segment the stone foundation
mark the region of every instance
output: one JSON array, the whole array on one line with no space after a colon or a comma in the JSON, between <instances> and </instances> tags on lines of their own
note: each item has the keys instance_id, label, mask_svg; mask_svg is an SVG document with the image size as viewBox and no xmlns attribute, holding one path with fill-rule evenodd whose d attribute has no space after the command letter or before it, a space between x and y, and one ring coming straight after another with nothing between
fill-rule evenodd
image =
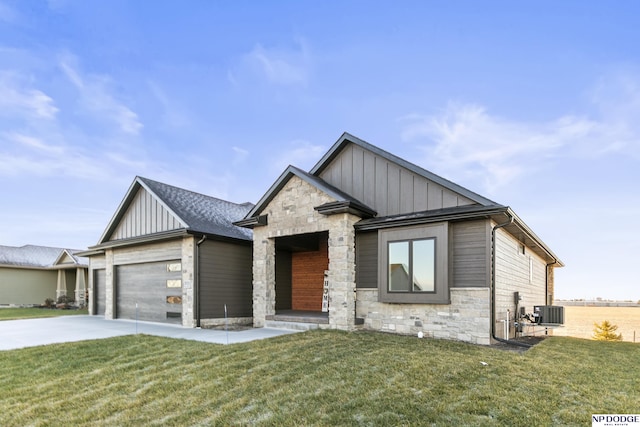
<instances>
[{"instance_id":1,"label":"stone foundation","mask_svg":"<svg viewBox=\"0 0 640 427\"><path fill-rule=\"evenodd\" d=\"M234 326L251 326L253 323L253 317L234 317L232 318L223 319L218 318L212 319L200 319L200 324L202 328L207 328L218 327L227 325Z\"/></svg>"},{"instance_id":2,"label":"stone foundation","mask_svg":"<svg viewBox=\"0 0 640 427\"><path fill-rule=\"evenodd\" d=\"M451 304L391 304L378 302L378 289L357 289L356 316L365 320L361 329L409 335L415 335L419 332L423 332L424 337L462 341L474 344L490 345L490 293L489 288L452 288L450 292Z\"/></svg>"}]
</instances>

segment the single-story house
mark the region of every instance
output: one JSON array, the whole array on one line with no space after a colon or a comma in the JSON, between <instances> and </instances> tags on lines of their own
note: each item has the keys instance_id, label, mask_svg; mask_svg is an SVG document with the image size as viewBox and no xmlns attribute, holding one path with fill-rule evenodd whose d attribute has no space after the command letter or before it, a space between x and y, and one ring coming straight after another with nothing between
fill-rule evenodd
<instances>
[{"instance_id":1,"label":"single-story house","mask_svg":"<svg viewBox=\"0 0 640 427\"><path fill-rule=\"evenodd\" d=\"M97 244L82 254L90 258L89 275L89 314L103 315L108 319L122 318L160 322L179 323L186 327L210 326L222 322L252 323L251 250L252 231L235 226L233 222L243 218L254 206L249 203L237 204L140 177L136 177Z\"/></svg>"},{"instance_id":2,"label":"single-story house","mask_svg":"<svg viewBox=\"0 0 640 427\"><path fill-rule=\"evenodd\" d=\"M86 279L88 266L88 259L78 256L79 250L31 245L27 245L19 247L0 246L0 306L30 306L43 304L47 298L57 301L59 297L66 296L80 306L85 306Z\"/></svg>"},{"instance_id":3,"label":"single-story house","mask_svg":"<svg viewBox=\"0 0 640 427\"><path fill-rule=\"evenodd\" d=\"M532 312L534 306L552 305L553 299L553 270L564 265L545 244L509 207L497 203L345 132L308 173L290 165L237 225L253 229L253 323L255 327L284 325L288 322L306 322L317 327L347 330L364 329L451 339L486 345L497 339L513 337L515 313Z\"/></svg>"}]
</instances>

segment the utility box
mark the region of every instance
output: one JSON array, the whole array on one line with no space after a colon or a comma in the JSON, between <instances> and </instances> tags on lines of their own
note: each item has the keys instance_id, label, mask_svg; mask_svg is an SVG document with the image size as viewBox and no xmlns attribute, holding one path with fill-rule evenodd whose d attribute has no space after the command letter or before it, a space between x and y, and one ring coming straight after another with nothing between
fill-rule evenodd
<instances>
[{"instance_id":1,"label":"utility box","mask_svg":"<svg viewBox=\"0 0 640 427\"><path fill-rule=\"evenodd\" d=\"M534 312L535 322L538 324L547 324L560 325L564 324L564 306L534 306Z\"/></svg>"}]
</instances>

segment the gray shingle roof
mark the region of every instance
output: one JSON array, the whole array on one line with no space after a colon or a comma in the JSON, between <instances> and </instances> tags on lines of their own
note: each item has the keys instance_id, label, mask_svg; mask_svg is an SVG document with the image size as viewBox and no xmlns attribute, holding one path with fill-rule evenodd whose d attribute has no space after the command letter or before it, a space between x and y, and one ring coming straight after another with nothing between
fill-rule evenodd
<instances>
[{"instance_id":1,"label":"gray shingle roof","mask_svg":"<svg viewBox=\"0 0 640 427\"><path fill-rule=\"evenodd\" d=\"M190 231L246 240L252 240L252 231L247 229L235 226L233 222L240 220L253 208L253 204L249 203L238 204L187 190L145 178L140 177L136 178L162 201L170 210L176 214Z\"/></svg>"},{"instance_id":2,"label":"gray shingle roof","mask_svg":"<svg viewBox=\"0 0 640 427\"><path fill-rule=\"evenodd\" d=\"M26 245L20 247L4 246L0 246L0 265L19 266L25 267L48 268L52 268L65 249L59 248L31 245ZM78 266L84 266L88 265L88 259L74 255L79 250L71 250L67 250Z\"/></svg>"}]
</instances>

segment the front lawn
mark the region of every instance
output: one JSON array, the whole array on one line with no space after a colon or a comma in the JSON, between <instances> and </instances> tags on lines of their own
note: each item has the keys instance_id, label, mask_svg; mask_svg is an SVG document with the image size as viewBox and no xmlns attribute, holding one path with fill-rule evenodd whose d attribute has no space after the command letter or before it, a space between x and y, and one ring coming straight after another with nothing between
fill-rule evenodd
<instances>
[{"instance_id":1,"label":"front lawn","mask_svg":"<svg viewBox=\"0 0 640 427\"><path fill-rule=\"evenodd\" d=\"M66 310L60 309L38 308L0 308L0 321L5 320L12 320L23 319L38 318L53 317L71 315L88 315L88 309L72 309Z\"/></svg>"},{"instance_id":2,"label":"front lawn","mask_svg":"<svg viewBox=\"0 0 640 427\"><path fill-rule=\"evenodd\" d=\"M519 353L453 342L362 332L313 331L249 343L226 346L140 335L0 352L0 426L47 425L366 425L504 425L513 426L590 425L591 413L637 413L640 406L640 348L637 344L597 342L570 338L549 338L525 353Z\"/></svg>"}]
</instances>

